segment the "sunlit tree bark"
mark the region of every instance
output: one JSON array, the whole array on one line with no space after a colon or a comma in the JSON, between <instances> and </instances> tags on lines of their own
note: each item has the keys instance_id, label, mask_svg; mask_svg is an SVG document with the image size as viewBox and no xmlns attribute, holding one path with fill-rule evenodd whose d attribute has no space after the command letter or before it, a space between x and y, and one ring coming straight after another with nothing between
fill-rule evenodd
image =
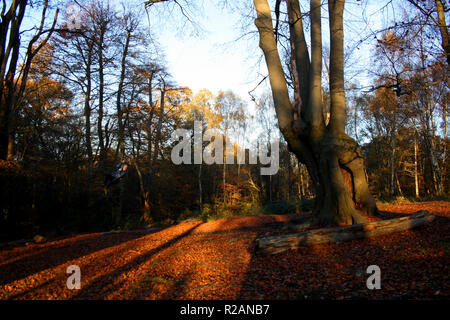
<instances>
[{"instance_id":1,"label":"sunlit tree bark","mask_svg":"<svg viewBox=\"0 0 450 320\"><path fill-rule=\"evenodd\" d=\"M298 0L287 0L287 7L290 24L291 49L295 58L299 82L297 89L302 100L293 104L290 99L286 82L274 35L271 13L267 0L254 0L257 17L255 21L260 37L260 45L266 61L279 127L291 150L307 167L316 192L316 203L313 213L313 223L323 225L359 223L366 220L363 214L372 215L378 213L375 202L369 190L364 169L364 161L359 147L355 141L345 134L345 120L346 116L343 63L344 56L343 47L343 18L344 0L329 0L330 30L330 62L331 120L328 126L325 125L322 107L322 92L321 79L322 67L321 0L310 0L311 36L311 60L310 62L302 26L302 17ZM297 109L300 104L300 115Z\"/></svg>"}]
</instances>

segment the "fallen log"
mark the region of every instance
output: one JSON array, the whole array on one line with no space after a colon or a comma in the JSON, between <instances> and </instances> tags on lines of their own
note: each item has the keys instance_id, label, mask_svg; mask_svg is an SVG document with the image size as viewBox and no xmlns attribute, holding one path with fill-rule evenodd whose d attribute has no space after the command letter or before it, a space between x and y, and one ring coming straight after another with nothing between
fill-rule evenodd
<instances>
[{"instance_id":1,"label":"fallen log","mask_svg":"<svg viewBox=\"0 0 450 320\"><path fill-rule=\"evenodd\" d=\"M265 255L270 254L276 254L287 250L296 249L300 247L326 243L336 243L382 235L411 229L425 224L431 222L435 217L424 210L422 210L408 216L367 223L339 227L325 228L284 235L261 238L256 240L256 245L255 250L257 254Z\"/></svg>"}]
</instances>

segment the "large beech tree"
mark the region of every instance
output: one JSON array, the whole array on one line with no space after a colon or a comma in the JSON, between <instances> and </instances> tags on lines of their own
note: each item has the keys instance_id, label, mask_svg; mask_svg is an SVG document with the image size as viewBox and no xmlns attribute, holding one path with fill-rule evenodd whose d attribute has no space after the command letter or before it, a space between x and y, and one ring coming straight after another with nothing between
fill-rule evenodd
<instances>
[{"instance_id":1,"label":"large beech tree","mask_svg":"<svg viewBox=\"0 0 450 320\"><path fill-rule=\"evenodd\" d=\"M314 184L316 200L311 223L319 225L346 224L360 223L366 221L365 215L370 216L378 213L375 201L369 191L365 173L363 156L357 142L345 134L346 109L344 83L343 14L345 0L328 0L330 36L330 84L330 122L326 124L324 118L323 111L321 77L322 71L321 0L310 0L310 10L311 54L309 54L303 27L303 17L298 0L286 0L290 34L289 41L294 63L295 102L290 100L287 83L278 51L271 11L267 0L253 0L257 15L255 23L259 33L260 45L266 61L279 128L287 141L290 149L307 168ZM278 11L281 0L277 0L276 11Z\"/></svg>"}]
</instances>

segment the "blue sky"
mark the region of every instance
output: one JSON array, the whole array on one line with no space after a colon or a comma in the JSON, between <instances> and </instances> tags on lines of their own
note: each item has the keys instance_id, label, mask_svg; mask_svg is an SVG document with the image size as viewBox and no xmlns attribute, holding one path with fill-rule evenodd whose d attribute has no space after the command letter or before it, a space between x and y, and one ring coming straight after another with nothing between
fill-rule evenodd
<instances>
[{"instance_id":1,"label":"blue sky","mask_svg":"<svg viewBox=\"0 0 450 320\"><path fill-rule=\"evenodd\" d=\"M258 64L261 58L262 53L258 47L257 38L249 42L242 41L232 42L242 35L243 31L238 29L241 13L233 13L228 10L220 8L216 1L200 1L201 5L196 12L192 12L194 19L199 22L203 30L200 36L192 35L192 29L189 23L183 26L181 21L187 21L181 14L179 8L175 6L171 7L173 11L168 12L169 5L156 4L148 10L151 26L150 31L152 36L158 40L164 51L169 70L178 84L184 86L188 86L196 92L204 87L216 93L219 90L231 90L249 101L248 91L253 89L267 72L264 63ZM370 29L374 30L380 28L388 22L381 14L375 14L387 1L376 0L360 2L354 0L347 1L345 18L346 24L345 36L346 44L352 46ZM367 69L370 58L370 53L373 48L373 42L369 41L353 52L354 69ZM323 37L325 44L328 37L328 27L326 19L326 5L324 5L323 13ZM363 85L367 85L366 74L356 71L357 76L354 80ZM362 12L364 8L368 25L364 22ZM256 27L251 23L251 31L256 31ZM308 9L305 1L300 2ZM263 85L260 92L264 89Z\"/></svg>"},{"instance_id":2,"label":"blue sky","mask_svg":"<svg viewBox=\"0 0 450 320\"><path fill-rule=\"evenodd\" d=\"M241 15L220 9L217 4L213 4L209 1L204 1L200 14L196 13L201 29L198 35L192 35L192 28L188 23L185 29L189 29L185 34L178 23L173 23L172 19L163 20L170 25L162 27L158 25L160 20L153 15L162 13L153 6L148 10L150 21L150 31L153 37L157 38L163 49L170 72L179 85L189 87L196 92L201 89L206 88L214 92L221 90L231 90L246 99L249 97L248 92L254 88L258 80L258 73L251 72L255 60L249 58L248 46L242 41L233 41L240 36L240 31L236 29ZM184 19L176 7L173 12L176 21Z\"/></svg>"},{"instance_id":3,"label":"blue sky","mask_svg":"<svg viewBox=\"0 0 450 320\"><path fill-rule=\"evenodd\" d=\"M150 19L150 36L159 43L169 71L178 85L190 87L194 92L206 88L215 93L220 90L231 90L250 102L248 91L252 90L267 73L261 50L259 49L257 36L250 41L248 37L239 41L233 41L245 33L238 28L242 18L242 12L234 12L220 7L221 0L179 0L180 4L193 3L198 7L185 6L184 9L190 18L198 24L197 29L183 16L179 7L172 2L156 3L145 12L143 0L132 0L132 4L142 8L142 20L146 25ZM367 32L367 28L378 29L388 22L385 15L375 14L379 8L386 4L387 0L373 0L365 1L347 0L346 5L345 24L345 43L351 46L356 42ZM356 64L352 68L364 70L370 67L370 53L373 48L373 42L369 41L361 46L354 54L353 60ZM322 12L324 17L322 26L324 43L328 37L328 27L326 17L326 4ZM356 80L363 85L367 84L365 72L356 72L357 76ZM309 8L308 1L300 1L305 12ZM362 19L362 8L366 9L367 24ZM259 93L269 88L267 82L258 89ZM239 3L247 3L252 11L252 0L242 0ZM257 31L251 20L248 31ZM33 14L35 20L40 16ZM121 0L112 0L119 4ZM228 0L232 4L238 3Z\"/></svg>"}]
</instances>

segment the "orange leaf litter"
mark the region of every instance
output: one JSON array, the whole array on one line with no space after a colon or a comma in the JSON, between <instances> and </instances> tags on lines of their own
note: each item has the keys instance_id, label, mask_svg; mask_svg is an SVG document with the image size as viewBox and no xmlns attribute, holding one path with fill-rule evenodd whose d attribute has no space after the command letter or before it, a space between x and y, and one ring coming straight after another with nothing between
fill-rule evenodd
<instances>
[{"instance_id":1,"label":"orange leaf litter","mask_svg":"<svg viewBox=\"0 0 450 320\"><path fill-rule=\"evenodd\" d=\"M450 202L439 201L393 205L380 205L380 210L393 214L408 214L425 209L437 217L432 223L421 228L388 235L336 244L314 246L266 257L254 255L254 239L263 236L284 233L281 228L285 223L299 218L299 215L280 215L243 217L206 222L198 221L183 222L173 226L157 230L143 230L134 232L85 234L45 243L0 248L0 299L279 299L428 299L449 297ZM369 290L366 286L366 268L373 263L381 268L381 290ZM67 277L66 270L69 265L78 265L81 270L81 290L69 290L66 286Z\"/></svg>"}]
</instances>

